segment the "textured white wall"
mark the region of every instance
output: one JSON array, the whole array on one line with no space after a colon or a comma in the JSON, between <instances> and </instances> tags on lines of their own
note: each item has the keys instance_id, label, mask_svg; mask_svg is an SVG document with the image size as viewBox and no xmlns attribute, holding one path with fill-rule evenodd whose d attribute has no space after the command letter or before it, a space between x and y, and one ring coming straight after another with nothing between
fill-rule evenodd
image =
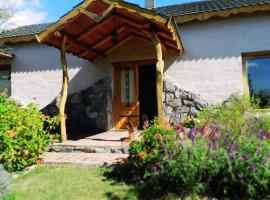
<instances>
[{"instance_id":1,"label":"textured white wall","mask_svg":"<svg viewBox=\"0 0 270 200\"><path fill-rule=\"evenodd\" d=\"M13 47L16 57L12 63L11 83L12 87L11 89L12 97L26 105L30 103L37 103L41 109L42 108L51 103L61 91L61 87L62 75L60 59L60 51L52 47L50 47L44 44L32 43L26 43L24 44L18 44ZM67 55L67 60L69 68L69 74L70 80L69 89L69 93L73 93L82 90L91 86L92 84L101 79L112 75L112 70L110 66L106 65L95 65L85 60L75 57L71 55Z\"/></svg>"},{"instance_id":2,"label":"textured white wall","mask_svg":"<svg viewBox=\"0 0 270 200\"><path fill-rule=\"evenodd\" d=\"M185 49L184 55L180 57L170 57L166 59L166 64L167 68L165 74L176 81L177 81L181 88L185 89L200 95L204 99L211 103L221 102L233 93L237 93L242 94L242 62L241 53L266 50L270 50L270 14L266 15L256 15L228 18L180 25L179 28Z\"/></svg>"}]
</instances>

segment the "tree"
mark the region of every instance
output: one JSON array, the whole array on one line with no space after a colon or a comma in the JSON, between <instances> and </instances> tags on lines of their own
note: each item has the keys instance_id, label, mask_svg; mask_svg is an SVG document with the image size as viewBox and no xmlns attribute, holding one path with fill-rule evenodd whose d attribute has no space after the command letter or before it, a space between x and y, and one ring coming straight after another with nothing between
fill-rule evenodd
<instances>
[{"instance_id":1,"label":"tree","mask_svg":"<svg viewBox=\"0 0 270 200\"><path fill-rule=\"evenodd\" d=\"M12 16L12 12L8 9L4 8L0 8L0 32L4 30L4 29L9 27L10 23L9 25L9 20Z\"/></svg>"}]
</instances>

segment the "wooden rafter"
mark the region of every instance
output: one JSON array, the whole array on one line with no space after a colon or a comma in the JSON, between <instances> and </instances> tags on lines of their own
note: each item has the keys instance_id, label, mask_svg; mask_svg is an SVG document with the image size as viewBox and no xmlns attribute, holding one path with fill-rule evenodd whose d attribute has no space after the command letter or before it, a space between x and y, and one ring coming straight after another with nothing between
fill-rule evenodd
<instances>
[{"instance_id":1,"label":"wooden rafter","mask_svg":"<svg viewBox=\"0 0 270 200\"><path fill-rule=\"evenodd\" d=\"M107 34L102 37L97 41L93 44L91 45L93 48L97 48L101 45L109 40L111 40L111 33L109 33ZM121 27L115 31L117 32L115 33L119 34L125 30L125 27Z\"/></svg>"},{"instance_id":2,"label":"wooden rafter","mask_svg":"<svg viewBox=\"0 0 270 200\"><path fill-rule=\"evenodd\" d=\"M112 22L113 18L109 18L105 20L98 24L93 26L90 28L83 31L77 36L75 37L79 40L82 39L88 35L92 34L93 32L106 24Z\"/></svg>"},{"instance_id":3,"label":"wooden rafter","mask_svg":"<svg viewBox=\"0 0 270 200\"><path fill-rule=\"evenodd\" d=\"M86 51L90 53L93 52L98 54L103 57L105 57L105 56L104 52L101 51L97 49L92 48L91 46L86 43L85 43L81 41L77 40L68 34L67 33L63 33L66 35L68 42L79 47L83 48L85 52Z\"/></svg>"},{"instance_id":4,"label":"wooden rafter","mask_svg":"<svg viewBox=\"0 0 270 200\"><path fill-rule=\"evenodd\" d=\"M160 45L163 53L172 52L176 52L178 53L183 51L182 43L174 20L160 15L152 11L146 10L134 5L116 0L86 0L78 6L72 11L55 24L50 26L46 31L49 36L43 33L38 36L41 40L49 38L45 41L49 44L58 48L60 43L56 37L52 36L53 30L54 29L66 34L68 38L66 47L67 52L73 53L74 55L91 60L90 58L103 57L123 44L129 37L137 35L138 36L151 41L152 37L151 24L155 24L157 37L162 41ZM110 42L112 38L112 31L116 31L120 39L118 43L120 43L113 46ZM86 23L82 25L76 24L77 29L76 31L72 29L75 24L74 18L81 19L82 16ZM85 16L90 20L88 21ZM124 38L122 43L122 38Z\"/></svg>"},{"instance_id":5,"label":"wooden rafter","mask_svg":"<svg viewBox=\"0 0 270 200\"><path fill-rule=\"evenodd\" d=\"M122 40L116 44L112 47L105 51L106 56L107 55L119 47L123 45L129 41L133 38L133 35L129 35L127 36Z\"/></svg>"}]
</instances>

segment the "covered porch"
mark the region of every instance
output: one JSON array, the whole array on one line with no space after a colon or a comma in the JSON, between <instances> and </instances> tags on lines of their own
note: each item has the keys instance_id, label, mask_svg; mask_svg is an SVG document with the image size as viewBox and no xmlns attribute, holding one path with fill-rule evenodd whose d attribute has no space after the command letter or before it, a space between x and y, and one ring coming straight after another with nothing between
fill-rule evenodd
<instances>
[{"instance_id":1,"label":"covered porch","mask_svg":"<svg viewBox=\"0 0 270 200\"><path fill-rule=\"evenodd\" d=\"M111 128L118 129L126 128L127 125L141 127L142 116L139 95L139 68L155 64L155 102L158 117L162 118L163 114L163 104L162 100L163 84L164 57L169 54L181 54L183 51L183 47L177 26L173 18L160 15L151 10L145 9L133 4L118 0L85 0L64 16L57 22L48 27L47 30L36 36L38 41L46 43L61 50L61 57L63 69L63 84L59 106L59 112L61 119L61 132L65 130L65 103L67 95L68 81L68 64L65 57L65 53L70 53L81 58L86 59L93 63L99 63L104 60L108 60L111 55L120 48L123 49L139 37L140 43L151 42L154 50L154 54L150 59L146 59L142 56L135 59L127 59L125 55L117 55L117 62L110 63L114 70L112 88L113 93L112 108L113 124ZM138 52L125 52L131 55Z\"/></svg>"}]
</instances>

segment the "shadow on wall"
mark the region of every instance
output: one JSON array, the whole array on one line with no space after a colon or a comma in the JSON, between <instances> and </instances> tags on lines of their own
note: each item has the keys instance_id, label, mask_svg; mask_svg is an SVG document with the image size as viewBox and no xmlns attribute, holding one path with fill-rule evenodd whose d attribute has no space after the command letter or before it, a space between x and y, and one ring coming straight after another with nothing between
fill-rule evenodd
<instances>
[{"instance_id":1,"label":"shadow on wall","mask_svg":"<svg viewBox=\"0 0 270 200\"><path fill-rule=\"evenodd\" d=\"M90 87L86 89L76 93L68 95L66 107L67 121L67 126L68 138L74 140L80 139L98 133L106 131L110 129L112 125L112 99L111 78L105 78L97 82ZM59 112L57 111L56 100L42 110L42 112L48 115L53 116Z\"/></svg>"}]
</instances>

